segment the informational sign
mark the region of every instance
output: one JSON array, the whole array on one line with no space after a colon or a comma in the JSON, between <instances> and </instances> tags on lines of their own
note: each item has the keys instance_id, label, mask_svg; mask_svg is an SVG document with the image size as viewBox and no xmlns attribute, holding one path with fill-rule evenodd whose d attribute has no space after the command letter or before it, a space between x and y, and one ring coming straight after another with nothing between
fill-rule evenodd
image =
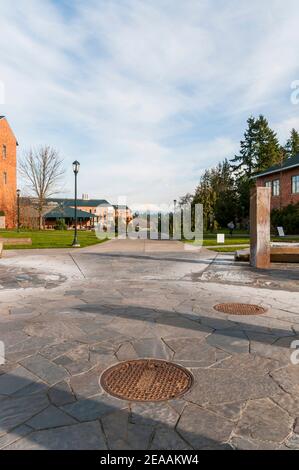
<instances>
[{"instance_id":1,"label":"informational sign","mask_svg":"<svg viewBox=\"0 0 299 470\"><path fill-rule=\"evenodd\" d=\"M277 230L280 237L285 237L285 235L283 227L277 227Z\"/></svg>"},{"instance_id":2,"label":"informational sign","mask_svg":"<svg viewBox=\"0 0 299 470\"><path fill-rule=\"evenodd\" d=\"M225 234L217 234L217 243L220 244L224 244L225 242Z\"/></svg>"}]
</instances>

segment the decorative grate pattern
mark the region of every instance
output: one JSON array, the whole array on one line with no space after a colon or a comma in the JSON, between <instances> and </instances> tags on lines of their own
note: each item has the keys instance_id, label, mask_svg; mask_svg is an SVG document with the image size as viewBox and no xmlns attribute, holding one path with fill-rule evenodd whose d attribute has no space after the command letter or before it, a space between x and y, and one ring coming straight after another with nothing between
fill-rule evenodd
<instances>
[{"instance_id":1,"label":"decorative grate pattern","mask_svg":"<svg viewBox=\"0 0 299 470\"><path fill-rule=\"evenodd\" d=\"M263 307L256 305L252 304L230 303L222 303L224 304L219 304L214 306L214 309L220 312L232 315L260 315L266 313L267 310Z\"/></svg>"},{"instance_id":2,"label":"decorative grate pattern","mask_svg":"<svg viewBox=\"0 0 299 470\"><path fill-rule=\"evenodd\" d=\"M121 363L111 367L104 372L101 377L100 383L104 390L111 395L125 400L134 401L149 401L153 402L162 401L173 399L181 396L189 390L193 382L193 377L189 371L178 365L165 361L153 359L141 359L139 360L133 360Z\"/></svg>"}]
</instances>

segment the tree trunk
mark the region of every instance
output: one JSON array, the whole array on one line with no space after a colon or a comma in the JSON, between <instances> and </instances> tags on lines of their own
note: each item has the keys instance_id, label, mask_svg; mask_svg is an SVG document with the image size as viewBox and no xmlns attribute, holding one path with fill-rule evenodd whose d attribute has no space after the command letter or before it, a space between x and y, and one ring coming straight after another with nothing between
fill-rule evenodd
<instances>
[{"instance_id":1,"label":"tree trunk","mask_svg":"<svg viewBox=\"0 0 299 470\"><path fill-rule=\"evenodd\" d=\"M41 201L40 201L38 209L39 223L39 230L42 230L43 228L43 216L42 218L43 205Z\"/></svg>"}]
</instances>

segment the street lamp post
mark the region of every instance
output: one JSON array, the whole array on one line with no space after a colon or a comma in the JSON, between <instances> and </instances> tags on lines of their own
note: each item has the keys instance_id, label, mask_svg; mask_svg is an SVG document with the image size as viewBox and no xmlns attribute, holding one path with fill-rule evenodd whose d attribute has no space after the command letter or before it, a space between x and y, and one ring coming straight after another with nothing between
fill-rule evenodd
<instances>
[{"instance_id":1,"label":"street lamp post","mask_svg":"<svg viewBox=\"0 0 299 470\"><path fill-rule=\"evenodd\" d=\"M176 228L175 225L176 209L177 201L175 198L173 202L174 206L172 221L172 239L176 238L175 237Z\"/></svg>"},{"instance_id":2,"label":"street lamp post","mask_svg":"<svg viewBox=\"0 0 299 470\"><path fill-rule=\"evenodd\" d=\"M21 192L18 188L17 191L17 230L19 233L20 229L20 192Z\"/></svg>"},{"instance_id":3,"label":"street lamp post","mask_svg":"<svg viewBox=\"0 0 299 470\"><path fill-rule=\"evenodd\" d=\"M77 176L79 171L80 165L80 164L77 160L73 162L73 170L75 177L75 205L74 209L75 213L75 227L74 238L73 242L72 247L80 247L80 243L78 242L77 229Z\"/></svg>"}]
</instances>

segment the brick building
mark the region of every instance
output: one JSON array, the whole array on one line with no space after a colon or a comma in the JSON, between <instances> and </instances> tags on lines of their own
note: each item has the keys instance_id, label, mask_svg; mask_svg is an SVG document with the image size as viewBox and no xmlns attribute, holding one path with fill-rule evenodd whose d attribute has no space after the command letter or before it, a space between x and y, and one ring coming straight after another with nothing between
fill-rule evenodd
<instances>
[{"instance_id":1,"label":"brick building","mask_svg":"<svg viewBox=\"0 0 299 470\"><path fill-rule=\"evenodd\" d=\"M255 176L257 186L265 186L271 187L272 194L271 203L271 209L277 209L288 206L290 204L294 204L299 203L299 153L297 156L287 159L280 165L273 166Z\"/></svg>"},{"instance_id":2,"label":"brick building","mask_svg":"<svg viewBox=\"0 0 299 470\"><path fill-rule=\"evenodd\" d=\"M77 200L77 208L82 211L90 213L93 217L94 222L99 223L111 224L114 220L115 215L113 206L106 200L102 199L89 199L85 193L82 198ZM51 198L47 200L48 204L52 204L67 207L75 207L74 199L56 198Z\"/></svg>"},{"instance_id":3,"label":"brick building","mask_svg":"<svg viewBox=\"0 0 299 470\"><path fill-rule=\"evenodd\" d=\"M132 210L127 206L125 205L113 205L115 212L115 216L116 218L120 217L119 218L127 223L131 222L131 221L133 218Z\"/></svg>"},{"instance_id":4,"label":"brick building","mask_svg":"<svg viewBox=\"0 0 299 470\"><path fill-rule=\"evenodd\" d=\"M114 226L116 218L120 218L122 222L127 223L131 221L133 217L131 209L127 206L121 205L114 205L110 204L107 200L101 199L89 199L88 195L84 194L81 199L77 199L77 208L83 212L87 212L92 216L90 222L91 223L99 223L108 228ZM57 206L58 205L65 207L74 207L74 199L51 198L47 200L49 210L51 209L51 205Z\"/></svg>"},{"instance_id":5,"label":"brick building","mask_svg":"<svg viewBox=\"0 0 299 470\"><path fill-rule=\"evenodd\" d=\"M5 226L8 228L15 228L16 201L16 171L17 161L16 157L18 144L15 136L4 116L0 116L0 213L4 212L5 218Z\"/></svg>"}]
</instances>

